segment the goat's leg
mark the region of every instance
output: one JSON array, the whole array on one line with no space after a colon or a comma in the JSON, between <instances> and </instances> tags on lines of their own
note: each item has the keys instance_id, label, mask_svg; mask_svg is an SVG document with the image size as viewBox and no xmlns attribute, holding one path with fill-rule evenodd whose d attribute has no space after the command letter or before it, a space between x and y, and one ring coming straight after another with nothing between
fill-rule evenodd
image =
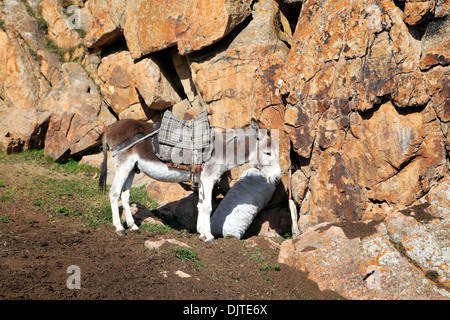
<instances>
[{"instance_id":1,"label":"goat's leg","mask_svg":"<svg viewBox=\"0 0 450 320\"><path fill-rule=\"evenodd\" d=\"M126 219L127 227L132 229L132 230L136 231L139 229L135 222L131 212L131 209L129 203L130 195L130 191L132 183L135 173L134 171L131 171L123 187L122 193L121 194L122 204L125 214Z\"/></svg>"}]
</instances>

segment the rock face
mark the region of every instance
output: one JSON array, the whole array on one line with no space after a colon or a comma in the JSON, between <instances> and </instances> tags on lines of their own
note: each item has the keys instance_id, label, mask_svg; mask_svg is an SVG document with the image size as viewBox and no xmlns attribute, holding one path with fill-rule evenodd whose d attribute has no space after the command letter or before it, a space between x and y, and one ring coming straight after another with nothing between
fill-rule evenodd
<instances>
[{"instance_id":1,"label":"rock face","mask_svg":"<svg viewBox=\"0 0 450 320\"><path fill-rule=\"evenodd\" d=\"M130 118L144 120L151 118L151 113L150 109L157 110L163 110L173 105L181 100L177 92L153 57L146 57L135 64L128 51L122 51L108 55L103 58L98 69L98 77L100 81L100 86L102 94L110 103L112 109L119 118Z\"/></svg>"},{"instance_id":2,"label":"rock face","mask_svg":"<svg viewBox=\"0 0 450 320\"><path fill-rule=\"evenodd\" d=\"M298 226L303 233L300 238L286 242L282 260L305 270L321 259L332 258L333 242L342 249L342 260L349 263L347 271L338 262L331 269L319 265L311 275L324 288L335 288L351 298L375 298L374 291L367 286L371 279L382 279L370 285L382 287L376 297L399 298L397 289L401 287L409 297L447 297L440 288L448 288L448 231L447 214L441 215L448 203L448 191L450 135L450 1L384 0L345 0L238 0L126 1L112 0L64 1L56 0L34 1L5 0L0 3L0 150L10 153L40 147L55 160L62 161L70 157L81 157L99 144L102 133L111 122L125 118L159 121L167 108L188 120L206 110L212 125L230 128L246 127L252 118L259 120L269 129L279 129L280 165L284 175L269 208L261 211L248 231L253 234L278 235L289 231L289 215L286 202L289 187L299 212ZM149 193L160 198L162 213L193 230L196 222L196 195L176 185L169 188L156 182L148 187ZM345 224L369 227L371 235L347 238ZM247 167L240 167L222 179L221 187L226 191ZM415 291L393 275L409 273L422 285ZM431 205L423 211L435 218L416 220L409 208L421 208L426 202ZM349 274L367 279L353 282L344 281ZM318 278L337 274L332 285ZM287 178L290 167L293 179ZM331 241L320 240L319 234Z\"/></svg>"},{"instance_id":3,"label":"rock face","mask_svg":"<svg viewBox=\"0 0 450 320\"><path fill-rule=\"evenodd\" d=\"M108 110L94 84L89 78L85 70L78 63L67 63L62 65L61 80L53 88L46 97L42 99L37 109L39 110L52 112L47 132L44 153L50 156L54 159L60 159L64 157L68 154L73 155L79 155L100 143L101 134L106 128L106 126L114 122L115 120Z\"/></svg>"},{"instance_id":4,"label":"rock face","mask_svg":"<svg viewBox=\"0 0 450 320\"><path fill-rule=\"evenodd\" d=\"M449 287L450 267L450 234L449 225L450 211L448 207L449 184L447 179L442 185L432 190L428 197L430 201L406 210L397 211L387 215L385 221L349 222L332 224L323 223L307 229L298 239L284 241L280 250L279 262L294 266L309 273L309 277L318 283L320 290L334 290L351 299L450 299Z\"/></svg>"},{"instance_id":5,"label":"rock face","mask_svg":"<svg viewBox=\"0 0 450 320\"><path fill-rule=\"evenodd\" d=\"M184 0L174 0L162 2L155 0L148 1L142 0L127 3L125 10L127 16L123 28L125 37L132 56L136 59L146 54L166 48L176 44L181 55L201 49L216 42L225 36L237 25L250 15L250 1L221 0L217 1L207 0L194 1Z\"/></svg>"},{"instance_id":6,"label":"rock face","mask_svg":"<svg viewBox=\"0 0 450 320\"><path fill-rule=\"evenodd\" d=\"M60 2L57 0L43 0L39 5L41 10L42 16L48 23L48 33L49 39L53 41L57 46L62 48L67 47L76 47L81 43L81 39L77 31L69 26L67 19L64 14Z\"/></svg>"},{"instance_id":7,"label":"rock face","mask_svg":"<svg viewBox=\"0 0 450 320\"><path fill-rule=\"evenodd\" d=\"M450 109L447 89L448 67L445 56L449 52L446 40L439 46L436 39L448 33L447 20L432 20L420 30L406 26L411 22L406 12L412 2L406 2L405 13L391 1L346 1L337 3L332 1L307 1L303 5L294 35L294 42L286 62L279 86L287 101L285 118L286 128L295 151L299 156L299 165L306 189L300 189L301 212L300 227L304 228L325 221L358 221L380 203L401 208L410 205L428 192L429 188L447 174L448 165L447 150L447 118L438 115ZM438 61L431 58L437 49L445 52ZM428 65L436 66L427 72ZM423 55L430 51L430 59Z\"/></svg>"},{"instance_id":8,"label":"rock face","mask_svg":"<svg viewBox=\"0 0 450 320\"><path fill-rule=\"evenodd\" d=\"M37 112L35 108L40 99L50 90L50 70L59 62L49 58L45 59L49 78L45 77L41 72L41 67L39 63L40 55L44 50L45 46L44 36L35 19L31 16L22 2L16 1L6 1L0 5L3 12L0 16L3 26L0 30L0 142L1 150L9 153L31 148L43 148L49 114L44 112Z\"/></svg>"}]
</instances>

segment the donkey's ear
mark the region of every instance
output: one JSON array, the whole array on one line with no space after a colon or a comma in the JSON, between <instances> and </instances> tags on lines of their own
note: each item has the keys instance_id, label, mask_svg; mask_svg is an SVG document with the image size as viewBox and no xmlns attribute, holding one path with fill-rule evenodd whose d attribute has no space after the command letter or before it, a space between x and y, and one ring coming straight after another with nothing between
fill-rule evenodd
<instances>
[{"instance_id":1,"label":"donkey's ear","mask_svg":"<svg viewBox=\"0 0 450 320\"><path fill-rule=\"evenodd\" d=\"M252 129L256 130L258 132L260 128L258 123L257 122L253 117L251 120L251 125Z\"/></svg>"},{"instance_id":2,"label":"donkey's ear","mask_svg":"<svg viewBox=\"0 0 450 320\"><path fill-rule=\"evenodd\" d=\"M257 131L259 131L261 129L267 129L263 122L259 120L255 120L253 117L251 120L251 124L252 128L256 130Z\"/></svg>"}]
</instances>

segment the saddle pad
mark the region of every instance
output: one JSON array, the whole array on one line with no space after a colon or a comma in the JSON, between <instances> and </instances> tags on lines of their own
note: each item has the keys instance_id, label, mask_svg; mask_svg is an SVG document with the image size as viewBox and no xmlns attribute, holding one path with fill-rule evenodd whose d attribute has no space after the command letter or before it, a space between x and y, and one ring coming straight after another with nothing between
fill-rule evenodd
<instances>
[{"instance_id":1,"label":"saddle pad","mask_svg":"<svg viewBox=\"0 0 450 320\"><path fill-rule=\"evenodd\" d=\"M211 138L210 144L205 148L198 150L194 150L194 157L192 157L192 151L189 147L189 149L178 148L180 147L160 143L160 131L152 137L152 144L154 152L158 159L164 162L174 164L188 165L197 164L201 164L207 162L210 158L212 154L214 147L214 135L211 135L210 140ZM161 123L157 122L154 125L154 130L160 130L161 127ZM210 132L213 133L214 131Z\"/></svg>"},{"instance_id":2,"label":"saddle pad","mask_svg":"<svg viewBox=\"0 0 450 320\"><path fill-rule=\"evenodd\" d=\"M198 117L190 121L188 120L184 120L174 115L171 111L167 110L164 114L161 124L160 130L158 134L159 143L165 144L183 149L203 149L208 147L211 142L211 135L209 122L206 111L201 112Z\"/></svg>"}]
</instances>

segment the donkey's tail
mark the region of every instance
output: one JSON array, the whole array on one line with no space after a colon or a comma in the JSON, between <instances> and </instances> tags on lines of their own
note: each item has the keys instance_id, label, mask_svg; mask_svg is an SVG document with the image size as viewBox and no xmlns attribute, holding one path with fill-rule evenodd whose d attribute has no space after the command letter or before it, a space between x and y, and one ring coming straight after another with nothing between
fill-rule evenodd
<instances>
[{"instance_id":1,"label":"donkey's tail","mask_svg":"<svg viewBox=\"0 0 450 320\"><path fill-rule=\"evenodd\" d=\"M99 190L104 193L106 190L107 170L107 146L106 135L104 132L102 140L103 157L103 161L101 167L101 171L99 181Z\"/></svg>"}]
</instances>

